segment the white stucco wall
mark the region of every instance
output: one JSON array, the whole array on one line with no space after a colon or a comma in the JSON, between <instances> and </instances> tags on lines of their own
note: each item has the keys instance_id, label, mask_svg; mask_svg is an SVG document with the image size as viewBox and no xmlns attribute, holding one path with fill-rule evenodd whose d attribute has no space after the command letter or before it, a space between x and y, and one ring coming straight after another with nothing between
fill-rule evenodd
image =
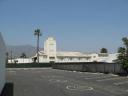
<instances>
[{"instance_id":1,"label":"white stucco wall","mask_svg":"<svg viewBox=\"0 0 128 96\"><path fill-rule=\"evenodd\" d=\"M1 33L0 34L0 95L1 93L1 92L4 86L5 82L5 50L6 50L5 46Z\"/></svg>"}]
</instances>

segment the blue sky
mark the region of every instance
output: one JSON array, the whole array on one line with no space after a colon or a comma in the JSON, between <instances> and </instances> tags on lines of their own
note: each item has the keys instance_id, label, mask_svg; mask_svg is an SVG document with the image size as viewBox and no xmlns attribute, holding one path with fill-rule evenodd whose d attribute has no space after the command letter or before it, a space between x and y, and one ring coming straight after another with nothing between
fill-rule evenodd
<instances>
[{"instance_id":1,"label":"blue sky","mask_svg":"<svg viewBox=\"0 0 128 96\"><path fill-rule=\"evenodd\" d=\"M107 48L109 52L116 52L118 47L122 45L121 38L124 37L128 36L128 0L0 0L0 31L3 34L5 41L7 45L27 45L27 44L31 45L36 46L36 39L33 34L35 29L37 28L41 29L42 34L43 34L40 38L40 46L43 47L43 43L45 39L49 36L53 36L57 41L57 46L58 50L63 50L89 52L97 52L103 47Z\"/></svg>"}]
</instances>

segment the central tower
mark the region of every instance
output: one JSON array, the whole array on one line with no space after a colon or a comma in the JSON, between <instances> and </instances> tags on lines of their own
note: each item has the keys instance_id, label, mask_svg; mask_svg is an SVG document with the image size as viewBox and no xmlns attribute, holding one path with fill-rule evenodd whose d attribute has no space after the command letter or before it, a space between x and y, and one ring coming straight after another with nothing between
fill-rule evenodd
<instances>
[{"instance_id":1,"label":"central tower","mask_svg":"<svg viewBox=\"0 0 128 96\"><path fill-rule=\"evenodd\" d=\"M49 37L44 43L44 51L47 55L47 59L50 61L55 61L56 59L56 41L53 37Z\"/></svg>"}]
</instances>

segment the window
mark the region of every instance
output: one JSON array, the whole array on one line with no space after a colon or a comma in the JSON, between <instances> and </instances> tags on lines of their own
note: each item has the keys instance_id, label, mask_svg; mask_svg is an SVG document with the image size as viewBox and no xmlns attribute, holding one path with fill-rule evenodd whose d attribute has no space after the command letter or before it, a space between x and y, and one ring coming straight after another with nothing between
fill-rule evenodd
<instances>
[{"instance_id":1,"label":"window","mask_svg":"<svg viewBox=\"0 0 128 96\"><path fill-rule=\"evenodd\" d=\"M50 60L54 60L56 58L54 57L49 57Z\"/></svg>"}]
</instances>

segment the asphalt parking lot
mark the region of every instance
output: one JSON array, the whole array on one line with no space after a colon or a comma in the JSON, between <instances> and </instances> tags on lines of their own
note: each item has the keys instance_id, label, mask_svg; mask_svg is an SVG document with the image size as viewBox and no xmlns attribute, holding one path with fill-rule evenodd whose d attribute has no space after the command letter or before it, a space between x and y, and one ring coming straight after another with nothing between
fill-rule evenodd
<instances>
[{"instance_id":1,"label":"asphalt parking lot","mask_svg":"<svg viewBox=\"0 0 128 96\"><path fill-rule=\"evenodd\" d=\"M95 73L81 72L69 71L59 70L48 68L44 68L26 69L14 68L10 69L8 68L6 72L7 83L8 82L13 82L14 84L14 96L128 96L128 77L121 77L116 75L110 74Z\"/></svg>"}]
</instances>

